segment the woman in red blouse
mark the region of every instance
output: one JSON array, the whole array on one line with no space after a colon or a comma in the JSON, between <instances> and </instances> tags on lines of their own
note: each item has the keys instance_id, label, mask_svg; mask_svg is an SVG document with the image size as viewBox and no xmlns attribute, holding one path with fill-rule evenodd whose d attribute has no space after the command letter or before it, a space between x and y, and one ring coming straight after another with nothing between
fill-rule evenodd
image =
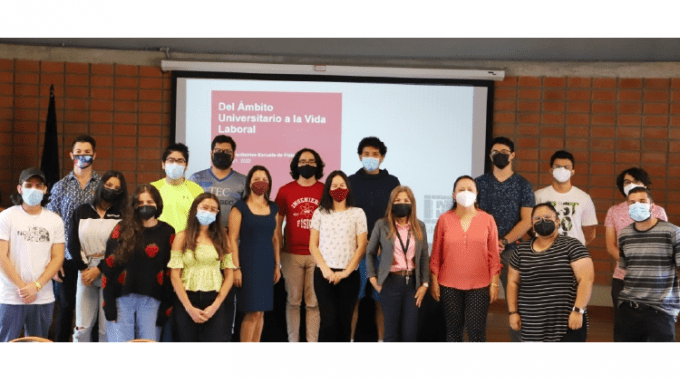
<instances>
[{"instance_id":1,"label":"woman in red blouse","mask_svg":"<svg viewBox=\"0 0 680 380\"><path fill-rule=\"evenodd\" d=\"M498 249L498 232L496 224L492 216L479 209L476 203L477 192L476 183L471 176L461 176L454 182L453 203L452 209L441 215L435 229L433 246L430 260L431 282L431 294L435 300L439 301L441 296L447 328L447 342L463 342L463 327L466 326L470 342L486 342L486 320L489 304L497 299L499 289L500 259Z\"/></svg>"}]
</instances>

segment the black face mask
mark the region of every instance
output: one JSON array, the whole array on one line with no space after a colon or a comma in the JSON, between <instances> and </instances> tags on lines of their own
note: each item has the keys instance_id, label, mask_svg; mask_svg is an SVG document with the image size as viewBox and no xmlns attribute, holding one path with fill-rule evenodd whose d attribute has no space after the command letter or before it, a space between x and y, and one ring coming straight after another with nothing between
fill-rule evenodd
<instances>
[{"instance_id":1,"label":"black face mask","mask_svg":"<svg viewBox=\"0 0 680 380\"><path fill-rule=\"evenodd\" d=\"M309 165L305 165L303 166L299 166L298 169L299 174L300 174L303 178L308 179L312 178L316 173L317 169L317 167Z\"/></svg>"},{"instance_id":2,"label":"black face mask","mask_svg":"<svg viewBox=\"0 0 680 380\"><path fill-rule=\"evenodd\" d=\"M392 212L395 216L400 218L408 216L411 212L412 206L411 204L393 204L392 207Z\"/></svg>"},{"instance_id":3,"label":"black face mask","mask_svg":"<svg viewBox=\"0 0 680 380\"><path fill-rule=\"evenodd\" d=\"M103 189L102 187L101 197L105 202L112 203L121 195L122 191L123 190L116 190L104 187Z\"/></svg>"},{"instance_id":4,"label":"black face mask","mask_svg":"<svg viewBox=\"0 0 680 380\"><path fill-rule=\"evenodd\" d=\"M135 209L136 213L144 220L147 220L156 215L157 209L155 206L145 205L146 206L141 206Z\"/></svg>"},{"instance_id":5,"label":"black face mask","mask_svg":"<svg viewBox=\"0 0 680 380\"><path fill-rule=\"evenodd\" d=\"M504 169L509 163L509 156L511 155L507 154L498 153L492 156L492 161L494 165L500 169Z\"/></svg>"},{"instance_id":6,"label":"black face mask","mask_svg":"<svg viewBox=\"0 0 680 380\"><path fill-rule=\"evenodd\" d=\"M228 169L231 165L234 158L230 155L232 154L224 153L214 153L212 159L213 165L219 169L222 170Z\"/></svg>"},{"instance_id":7,"label":"black face mask","mask_svg":"<svg viewBox=\"0 0 680 380\"><path fill-rule=\"evenodd\" d=\"M542 219L534 224L533 223L533 228L536 233L541 236L550 236L554 232L556 227L554 222Z\"/></svg>"}]
</instances>

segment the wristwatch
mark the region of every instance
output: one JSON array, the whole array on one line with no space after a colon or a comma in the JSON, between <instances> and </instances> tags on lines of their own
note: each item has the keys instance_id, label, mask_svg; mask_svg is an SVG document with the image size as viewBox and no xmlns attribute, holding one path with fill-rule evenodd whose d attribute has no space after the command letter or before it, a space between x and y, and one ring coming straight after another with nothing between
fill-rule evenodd
<instances>
[{"instance_id":1,"label":"wristwatch","mask_svg":"<svg viewBox=\"0 0 680 380\"><path fill-rule=\"evenodd\" d=\"M420 285L427 287L425 288L429 288L429 283L425 282Z\"/></svg>"},{"instance_id":2,"label":"wristwatch","mask_svg":"<svg viewBox=\"0 0 680 380\"><path fill-rule=\"evenodd\" d=\"M572 311L580 313L582 316L585 313L586 309L584 308L582 309L575 306L572 309Z\"/></svg>"},{"instance_id":3,"label":"wristwatch","mask_svg":"<svg viewBox=\"0 0 680 380\"><path fill-rule=\"evenodd\" d=\"M502 238L504 239L501 239L501 243L505 246L506 245L508 245L508 240L506 238Z\"/></svg>"}]
</instances>

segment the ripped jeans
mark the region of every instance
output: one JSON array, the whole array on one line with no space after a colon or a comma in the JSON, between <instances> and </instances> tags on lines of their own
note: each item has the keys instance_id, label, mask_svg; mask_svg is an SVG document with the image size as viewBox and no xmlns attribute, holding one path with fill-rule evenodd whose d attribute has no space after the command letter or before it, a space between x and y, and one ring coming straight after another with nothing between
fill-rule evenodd
<instances>
[{"instance_id":1,"label":"ripped jeans","mask_svg":"<svg viewBox=\"0 0 680 380\"><path fill-rule=\"evenodd\" d=\"M91 286L84 285L82 281L82 272L78 272L75 313L76 319L73 337L73 342L89 342L91 339L91 331L98 317L99 342L107 342L106 323L107 323L102 306L103 298L103 293L101 287L101 274L92 282ZM88 257L88 268L96 267L104 257Z\"/></svg>"}]
</instances>

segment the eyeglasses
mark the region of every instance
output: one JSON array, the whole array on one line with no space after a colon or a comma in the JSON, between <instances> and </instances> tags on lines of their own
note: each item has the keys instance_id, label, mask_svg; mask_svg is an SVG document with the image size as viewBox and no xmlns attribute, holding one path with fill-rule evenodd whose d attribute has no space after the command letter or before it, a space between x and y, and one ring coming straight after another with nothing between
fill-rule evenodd
<instances>
[{"instance_id":1,"label":"eyeglasses","mask_svg":"<svg viewBox=\"0 0 680 380\"><path fill-rule=\"evenodd\" d=\"M214 153L226 153L232 155L234 154L233 150L224 150L217 148L215 148L214 151Z\"/></svg>"},{"instance_id":2,"label":"eyeglasses","mask_svg":"<svg viewBox=\"0 0 680 380\"><path fill-rule=\"evenodd\" d=\"M563 168L567 170L572 170L572 166L571 165L567 165L563 166L556 165L552 167L554 168L552 169L556 169Z\"/></svg>"},{"instance_id":3,"label":"eyeglasses","mask_svg":"<svg viewBox=\"0 0 680 380\"><path fill-rule=\"evenodd\" d=\"M174 164L176 163L181 165L185 165L186 164L186 160L182 158L178 159L171 158L167 158L166 161L166 162L170 164Z\"/></svg>"},{"instance_id":4,"label":"eyeglasses","mask_svg":"<svg viewBox=\"0 0 680 380\"><path fill-rule=\"evenodd\" d=\"M491 155L495 155L500 153L501 154L511 154L511 151L507 149L504 149L500 151L496 150L492 150L491 153Z\"/></svg>"},{"instance_id":5,"label":"eyeglasses","mask_svg":"<svg viewBox=\"0 0 680 380\"><path fill-rule=\"evenodd\" d=\"M532 222L535 223L537 223L541 221L542 220L548 222L556 222L556 219L553 217L543 217L537 216L533 218L532 217Z\"/></svg>"},{"instance_id":6,"label":"eyeglasses","mask_svg":"<svg viewBox=\"0 0 680 380\"><path fill-rule=\"evenodd\" d=\"M317 162L313 159L311 160L300 160L298 161L299 165L303 165L301 166L308 165L315 165L316 163Z\"/></svg>"}]
</instances>

